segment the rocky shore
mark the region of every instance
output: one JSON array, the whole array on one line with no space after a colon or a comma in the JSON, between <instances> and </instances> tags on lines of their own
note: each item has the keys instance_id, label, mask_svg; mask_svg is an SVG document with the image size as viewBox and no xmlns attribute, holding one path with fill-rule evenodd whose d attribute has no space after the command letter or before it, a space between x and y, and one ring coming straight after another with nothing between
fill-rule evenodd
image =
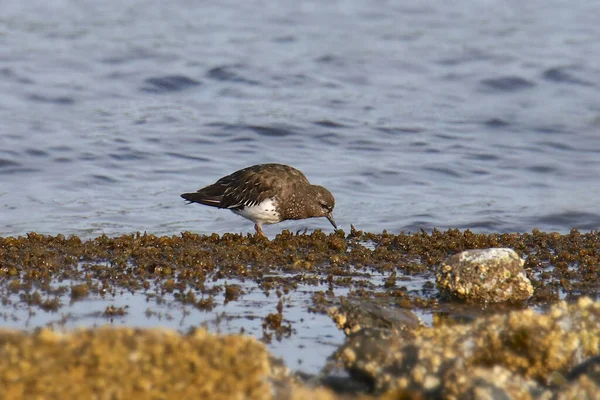
<instances>
[{"instance_id":1,"label":"rocky shore","mask_svg":"<svg viewBox=\"0 0 600 400\"><path fill-rule=\"evenodd\" d=\"M30 313L59 313L71 304L141 292L210 313L214 307L231 302L244 302L248 289L237 284L214 285L222 279L235 279L266 293L276 293L277 308L263 316L263 336L213 334L202 327L184 331L89 326L67 331L47 328L0 330L0 397L5 398L238 398L243 399L286 398L437 398L594 399L600 391L600 301L600 235L596 232L506 234L488 235L456 230L393 235L365 233L354 229L348 233L298 235L285 231L271 241L252 235L201 236L189 233L167 237L139 234L83 240L74 236L48 236L31 233L25 236L0 238L0 293L5 321L11 317L10 309L26 309ZM293 337L296 323L287 317L284 300L310 284L316 287L305 315L329 315L331 324L345 333L347 339L331 354L320 373L307 375L286 366L265 347L271 337ZM108 323L113 316L128 317L128 307L107 306L103 316ZM405 282L416 277L421 283L418 289L407 289ZM419 315L430 315L431 321L420 320Z\"/></svg>"}]
</instances>

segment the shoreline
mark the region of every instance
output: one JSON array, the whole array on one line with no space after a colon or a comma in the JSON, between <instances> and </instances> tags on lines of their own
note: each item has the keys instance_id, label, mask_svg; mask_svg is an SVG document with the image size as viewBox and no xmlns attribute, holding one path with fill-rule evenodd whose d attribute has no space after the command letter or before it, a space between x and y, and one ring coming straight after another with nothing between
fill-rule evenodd
<instances>
[{"instance_id":1,"label":"shoreline","mask_svg":"<svg viewBox=\"0 0 600 400\"><path fill-rule=\"evenodd\" d=\"M71 337L79 335L114 335L134 331L142 337L161 327L184 342L199 329L217 333L216 339L242 333L241 339L265 343L267 359L284 358L277 364L286 370L285 387L300 392L307 390L302 381L318 386L322 396L335 396L336 385L323 379L314 381L327 368L341 368L338 372L350 379L350 395L383 394L407 388L383 383L396 378L369 374L347 356L354 353L356 342L362 346L385 343L401 352L404 341L433 337L447 327L478 324L498 318L527 313L543 318L551 307L576 307L584 297L597 298L600 291L600 236L598 232L581 233L575 230L566 235L535 231L524 234L475 234L467 230L393 235L366 233L354 230L347 235L341 231L327 235L320 231L298 235L285 231L270 241L258 236L233 234L202 236L187 232L171 236L136 234L82 240L75 236L29 234L25 236L0 238L0 286L5 324L13 333L2 332L22 344L40 335ZM516 251L524 260L523 268L534 289L533 296L523 301L494 304L460 301L441 298L434 274L446 258L463 250L506 246ZM531 390L559 390L557 382L540 385L542 380L512 369L509 362L505 372L535 383ZM565 377L575 365L571 362L561 366L560 376ZM414 317L418 324L403 325ZM590 326L598 328L598 321L589 320ZM484 376L487 372L478 370L472 373ZM394 322L399 314L401 327ZM348 325L352 317L359 322Z\"/></svg>"}]
</instances>

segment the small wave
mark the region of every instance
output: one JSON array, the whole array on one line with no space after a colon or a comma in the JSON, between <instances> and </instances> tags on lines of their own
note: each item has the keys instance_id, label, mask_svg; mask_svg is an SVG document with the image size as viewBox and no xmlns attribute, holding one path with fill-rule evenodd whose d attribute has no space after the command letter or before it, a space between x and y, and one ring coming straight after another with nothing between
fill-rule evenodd
<instances>
[{"instance_id":1,"label":"small wave","mask_svg":"<svg viewBox=\"0 0 600 400\"><path fill-rule=\"evenodd\" d=\"M563 67L556 67L545 70L542 75L543 79L553 82L558 83L565 83L578 85L589 86L594 86L594 84L590 82L578 78L569 72Z\"/></svg>"},{"instance_id":2,"label":"small wave","mask_svg":"<svg viewBox=\"0 0 600 400\"><path fill-rule=\"evenodd\" d=\"M171 152L167 152L166 155L177 158L181 159L206 162L211 162L212 160L208 158L204 157L195 156L187 154Z\"/></svg>"},{"instance_id":3,"label":"small wave","mask_svg":"<svg viewBox=\"0 0 600 400\"><path fill-rule=\"evenodd\" d=\"M526 168L527 170L534 173L541 174L552 174L554 175L560 172L558 168L548 165L535 165L527 167Z\"/></svg>"},{"instance_id":4,"label":"small wave","mask_svg":"<svg viewBox=\"0 0 600 400\"><path fill-rule=\"evenodd\" d=\"M27 149L26 152L29 155L36 157L48 157L48 153L42 150L36 149Z\"/></svg>"},{"instance_id":5,"label":"small wave","mask_svg":"<svg viewBox=\"0 0 600 400\"><path fill-rule=\"evenodd\" d=\"M462 175L456 171L448 168L447 167L433 166L425 166L422 170L430 171L434 173L453 178L462 178Z\"/></svg>"},{"instance_id":6,"label":"small wave","mask_svg":"<svg viewBox=\"0 0 600 400\"><path fill-rule=\"evenodd\" d=\"M423 132L425 129L417 127L378 127L377 130L386 133L386 134L397 135L414 134Z\"/></svg>"},{"instance_id":7,"label":"small wave","mask_svg":"<svg viewBox=\"0 0 600 400\"><path fill-rule=\"evenodd\" d=\"M194 86L201 85L201 82L181 75L169 75L171 76L156 77L148 78L144 81L146 85L140 90L151 93L162 93L179 91L187 89Z\"/></svg>"},{"instance_id":8,"label":"small wave","mask_svg":"<svg viewBox=\"0 0 600 400\"><path fill-rule=\"evenodd\" d=\"M95 175L91 175L92 180L97 182L98 183L116 183L119 181L109 176L105 175L97 174L93 174Z\"/></svg>"},{"instance_id":9,"label":"small wave","mask_svg":"<svg viewBox=\"0 0 600 400\"><path fill-rule=\"evenodd\" d=\"M66 96L61 96L53 97L40 95L36 94L33 94L27 97L32 101L50 103L62 105L71 105L75 103L75 101L73 98Z\"/></svg>"},{"instance_id":10,"label":"small wave","mask_svg":"<svg viewBox=\"0 0 600 400\"><path fill-rule=\"evenodd\" d=\"M587 212L570 211L548 214L532 218L532 226L542 226L546 229L559 229L565 231L575 228L583 230L595 230L600 229L600 214Z\"/></svg>"},{"instance_id":11,"label":"small wave","mask_svg":"<svg viewBox=\"0 0 600 400\"><path fill-rule=\"evenodd\" d=\"M484 122L484 125L489 128L504 128L510 125L510 123L500 118L490 118Z\"/></svg>"},{"instance_id":12,"label":"small wave","mask_svg":"<svg viewBox=\"0 0 600 400\"><path fill-rule=\"evenodd\" d=\"M377 152L381 152L385 150L387 146L384 144L377 143L369 140L365 140L361 139L362 140L356 140L350 141L347 147L348 150L365 151Z\"/></svg>"},{"instance_id":13,"label":"small wave","mask_svg":"<svg viewBox=\"0 0 600 400\"><path fill-rule=\"evenodd\" d=\"M467 159L478 161L498 161L500 158L500 156L492 153L468 153L470 154L466 154L463 156L466 160Z\"/></svg>"},{"instance_id":14,"label":"small wave","mask_svg":"<svg viewBox=\"0 0 600 400\"><path fill-rule=\"evenodd\" d=\"M508 76L504 77L487 79L482 80L481 83L488 88L499 91L506 92L512 92L527 89L535 86L535 83L529 81L523 78L515 76Z\"/></svg>"},{"instance_id":15,"label":"small wave","mask_svg":"<svg viewBox=\"0 0 600 400\"><path fill-rule=\"evenodd\" d=\"M258 81L246 78L241 75L232 69L237 68L234 66L219 66L211 69L206 73L207 77L215 80L254 85L258 85L260 83Z\"/></svg>"},{"instance_id":16,"label":"small wave","mask_svg":"<svg viewBox=\"0 0 600 400\"><path fill-rule=\"evenodd\" d=\"M295 133L290 127L276 126L265 126L251 125L247 127L262 136L277 137L283 137L292 135Z\"/></svg>"},{"instance_id":17,"label":"small wave","mask_svg":"<svg viewBox=\"0 0 600 400\"><path fill-rule=\"evenodd\" d=\"M318 134L313 136L313 138L325 144L330 145L339 145L342 139L340 135L333 133L324 133L322 134Z\"/></svg>"},{"instance_id":18,"label":"small wave","mask_svg":"<svg viewBox=\"0 0 600 400\"><path fill-rule=\"evenodd\" d=\"M342 128L346 127L346 126L340 123L334 122L336 121L326 120L322 120L318 121L315 121L314 124L320 126L328 128Z\"/></svg>"},{"instance_id":19,"label":"small wave","mask_svg":"<svg viewBox=\"0 0 600 400\"><path fill-rule=\"evenodd\" d=\"M17 167L21 165L17 162L11 160L3 159L0 158L0 168L15 167Z\"/></svg>"},{"instance_id":20,"label":"small wave","mask_svg":"<svg viewBox=\"0 0 600 400\"><path fill-rule=\"evenodd\" d=\"M122 150L126 152L122 153L113 153L109 154L109 157L116 160L121 161L142 160L147 158L150 154L151 153L149 153L128 149L126 150Z\"/></svg>"}]
</instances>

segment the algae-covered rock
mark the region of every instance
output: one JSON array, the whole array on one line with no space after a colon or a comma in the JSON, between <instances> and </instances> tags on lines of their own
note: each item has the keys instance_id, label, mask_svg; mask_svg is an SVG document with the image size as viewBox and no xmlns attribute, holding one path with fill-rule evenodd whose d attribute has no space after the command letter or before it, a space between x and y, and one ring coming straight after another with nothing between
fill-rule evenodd
<instances>
[{"instance_id":1,"label":"algae-covered rock","mask_svg":"<svg viewBox=\"0 0 600 400\"><path fill-rule=\"evenodd\" d=\"M569 382L561 387L555 398L558 400L583 399L600 399L600 355L589 359L573 368L566 376Z\"/></svg>"},{"instance_id":2,"label":"algae-covered rock","mask_svg":"<svg viewBox=\"0 0 600 400\"><path fill-rule=\"evenodd\" d=\"M448 374L445 375L439 391L441 398L450 399L498 399L533 400L548 400L552 399L552 394L549 389L545 389L538 383L534 380L525 378L515 373L504 367L498 365L493 367L475 367L466 369L454 368L450 369Z\"/></svg>"},{"instance_id":3,"label":"algae-covered rock","mask_svg":"<svg viewBox=\"0 0 600 400\"><path fill-rule=\"evenodd\" d=\"M481 391L503 393L510 398L533 398L545 392L544 386L557 371L565 374L578 363L600 354L600 303L584 298L572 305L562 302L552 307L542 315L532 310L514 311L506 315L497 315L478 319L469 324L423 328L415 331L416 339L408 340L390 331L373 335L362 335L358 340L350 336L344 346L334 355L350 374L368 380L372 388L379 393L394 390L431 396L452 391L459 398Z\"/></svg>"},{"instance_id":4,"label":"algae-covered rock","mask_svg":"<svg viewBox=\"0 0 600 400\"><path fill-rule=\"evenodd\" d=\"M385 387L382 381L392 376L386 370L387 366L394 365L401 350L400 349L408 342L399 335L389 330L378 328L365 328L348 336L345 342L331 357L332 360L341 360L352 378L356 381L364 384L372 390L378 391L379 388ZM407 365L404 367L411 368L412 366Z\"/></svg>"},{"instance_id":5,"label":"algae-covered rock","mask_svg":"<svg viewBox=\"0 0 600 400\"><path fill-rule=\"evenodd\" d=\"M509 301L518 301L526 299L533 294L533 288L523 269L524 262L514 250L506 248L492 248L490 249L467 250L449 257L440 267L436 275L437 285L443 297L454 298L467 301L495 303Z\"/></svg>"},{"instance_id":6,"label":"algae-covered rock","mask_svg":"<svg viewBox=\"0 0 600 400\"><path fill-rule=\"evenodd\" d=\"M560 400L596 400L600 399L600 385L593 379L586 375L583 375L574 381L561 387L560 388L553 399Z\"/></svg>"},{"instance_id":7,"label":"algae-covered rock","mask_svg":"<svg viewBox=\"0 0 600 400\"><path fill-rule=\"evenodd\" d=\"M270 369L268 354L263 344L251 337L239 336L215 336L201 329L190 335L182 336L173 331L157 330L115 329L103 328L96 330L85 330L63 335L47 330L42 330L32 334L6 331L0 333L0 397L13 399L28 398L85 398L138 399L149 398L172 399L178 398L215 399L267 399L272 397L272 389L268 380Z\"/></svg>"}]
</instances>

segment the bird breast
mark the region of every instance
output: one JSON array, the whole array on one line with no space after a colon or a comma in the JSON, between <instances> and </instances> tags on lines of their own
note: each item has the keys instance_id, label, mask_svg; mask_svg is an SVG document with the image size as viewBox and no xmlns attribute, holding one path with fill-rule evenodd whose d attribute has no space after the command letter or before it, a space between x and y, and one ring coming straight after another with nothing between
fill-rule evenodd
<instances>
[{"instance_id":1,"label":"bird breast","mask_svg":"<svg viewBox=\"0 0 600 400\"><path fill-rule=\"evenodd\" d=\"M258 222L266 224L271 224L276 223L281 221L279 212L277 210L277 202L272 199L266 199L260 203L252 206L245 206L243 209L235 210L232 209L233 212L239 215L256 223Z\"/></svg>"}]
</instances>

